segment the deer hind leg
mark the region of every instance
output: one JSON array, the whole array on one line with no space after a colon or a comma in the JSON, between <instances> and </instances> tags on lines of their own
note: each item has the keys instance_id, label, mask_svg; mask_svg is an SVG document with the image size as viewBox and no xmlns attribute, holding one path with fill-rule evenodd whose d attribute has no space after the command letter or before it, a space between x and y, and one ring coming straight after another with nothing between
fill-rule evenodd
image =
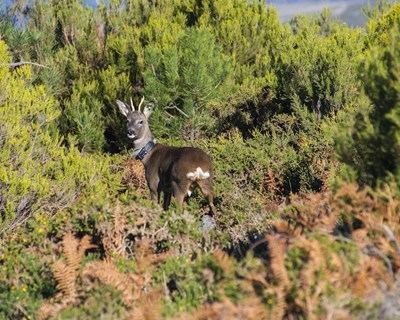
<instances>
[{"instance_id":1,"label":"deer hind leg","mask_svg":"<svg viewBox=\"0 0 400 320\"><path fill-rule=\"evenodd\" d=\"M157 190L151 189L150 190L150 194L151 200L155 202L160 203L160 195Z\"/></svg>"},{"instance_id":2,"label":"deer hind leg","mask_svg":"<svg viewBox=\"0 0 400 320\"><path fill-rule=\"evenodd\" d=\"M169 207L171 199L171 193L169 192L164 191L164 198L163 207L164 211L167 211Z\"/></svg>"},{"instance_id":3,"label":"deer hind leg","mask_svg":"<svg viewBox=\"0 0 400 320\"><path fill-rule=\"evenodd\" d=\"M211 215L214 216L217 214L216 209L213 203L213 199L214 193L211 179L205 179L203 180L197 180L196 182L200 189L202 193L208 202L211 211Z\"/></svg>"},{"instance_id":4,"label":"deer hind leg","mask_svg":"<svg viewBox=\"0 0 400 320\"><path fill-rule=\"evenodd\" d=\"M174 197L177 204L178 209L181 211L183 210L183 205L185 197L187 194L189 190L192 183L190 181L186 183L181 183L173 182L172 184L172 188Z\"/></svg>"}]
</instances>

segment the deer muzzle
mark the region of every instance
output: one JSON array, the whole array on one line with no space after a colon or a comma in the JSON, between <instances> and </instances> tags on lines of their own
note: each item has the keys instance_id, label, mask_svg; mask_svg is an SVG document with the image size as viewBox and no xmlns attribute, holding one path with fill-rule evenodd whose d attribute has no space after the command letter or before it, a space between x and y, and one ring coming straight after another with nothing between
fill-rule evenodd
<instances>
[{"instance_id":1,"label":"deer muzzle","mask_svg":"<svg viewBox=\"0 0 400 320\"><path fill-rule=\"evenodd\" d=\"M128 138L133 139L136 137L135 131L132 129L128 129L128 130L127 134Z\"/></svg>"}]
</instances>

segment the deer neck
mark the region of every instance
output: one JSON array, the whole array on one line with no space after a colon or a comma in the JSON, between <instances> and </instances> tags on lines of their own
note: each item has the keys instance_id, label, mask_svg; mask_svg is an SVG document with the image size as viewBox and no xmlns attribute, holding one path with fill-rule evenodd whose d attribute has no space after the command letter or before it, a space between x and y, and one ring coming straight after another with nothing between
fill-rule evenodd
<instances>
[{"instance_id":1,"label":"deer neck","mask_svg":"<svg viewBox=\"0 0 400 320\"><path fill-rule=\"evenodd\" d=\"M149 128L144 135L140 138L134 141L134 145L133 156L134 158L142 161L144 163L147 155L152 149L156 143L155 139L150 130Z\"/></svg>"}]
</instances>

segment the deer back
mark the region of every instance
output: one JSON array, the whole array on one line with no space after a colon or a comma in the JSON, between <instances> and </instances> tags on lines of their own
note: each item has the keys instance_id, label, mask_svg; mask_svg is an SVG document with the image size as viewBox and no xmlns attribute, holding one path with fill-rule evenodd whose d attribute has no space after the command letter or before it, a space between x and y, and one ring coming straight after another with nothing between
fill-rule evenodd
<instances>
[{"instance_id":1,"label":"deer back","mask_svg":"<svg viewBox=\"0 0 400 320\"><path fill-rule=\"evenodd\" d=\"M192 147L178 147L166 146L161 144L157 144L149 155L149 157L145 163L146 175L147 179L159 179L163 186L168 187L172 182L185 184L189 181L194 181L207 178L212 177L212 166L210 157L204 152L201 149Z\"/></svg>"}]
</instances>

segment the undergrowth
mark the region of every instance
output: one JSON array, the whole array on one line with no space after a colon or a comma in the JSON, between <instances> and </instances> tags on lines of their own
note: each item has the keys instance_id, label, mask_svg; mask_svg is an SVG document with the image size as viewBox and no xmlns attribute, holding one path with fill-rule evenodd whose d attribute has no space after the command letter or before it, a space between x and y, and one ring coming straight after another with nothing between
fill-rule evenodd
<instances>
[{"instance_id":1,"label":"undergrowth","mask_svg":"<svg viewBox=\"0 0 400 320\"><path fill-rule=\"evenodd\" d=\"M312 17L298 16L287 25L280 24L276 9L256 1L112 1L93 10L77 1L35 1L13 3L13 9L0 15L0 302L0 319L395 319L399 314L400 275L399 112L399 5L385 0L366 12L370 18L366 29L352 29L331 18L328 10ZM117 99L138 101L145 92L147 99L159 100L150 124L158 141L169 145L201 147L213 160L216 215L216 229L202 231L201 217L209 212L207 204L197 190L180 213L173 202L168 212L150 200L142 163L132 159L123 123L114 104ZM37 61L32 66L24 65L27 60Z\"/></svg>"}]
</instances>

